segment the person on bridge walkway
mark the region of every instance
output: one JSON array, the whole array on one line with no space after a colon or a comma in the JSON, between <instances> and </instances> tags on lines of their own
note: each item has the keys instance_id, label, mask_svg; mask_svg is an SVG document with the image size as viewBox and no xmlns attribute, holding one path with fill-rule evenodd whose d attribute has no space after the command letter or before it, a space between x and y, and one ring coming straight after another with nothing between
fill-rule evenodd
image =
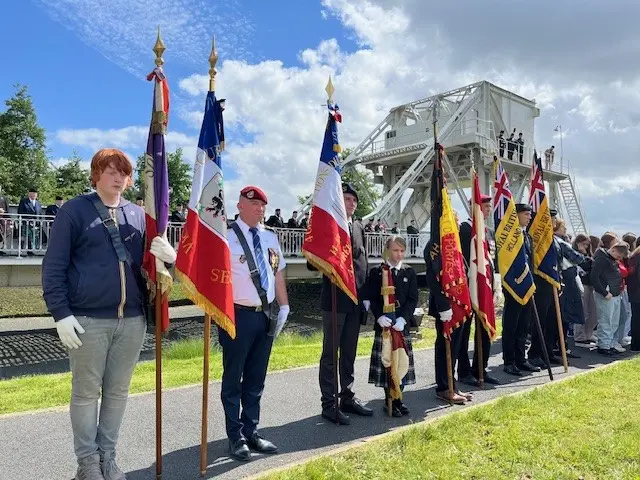
<instances>
[{"instance_id":1,"label":"person on bridge walkway","mask_svg":"<svg viewBox=\"0 0 640 480\"><path fill-rule=\"evenodd\" d=\"M49 244L42 266L43 297L55 322L60 341L68 348L72 378L70 414L78 467L76 480L124 480L125 476L115 462L117 440L127 401L130 382L142 346L146 327L143 308L147 300L147 288L141 272L145 241L145 211L121 197L124 190L132 185L132 164L122 151L102 148L91 160L91 181L97 192L76 197L62 205L53 223ZM152 240L150 251L157 258L169 265L175 263L176 253L165 238L157 237ZM125 255L128 261L119 261ZM100 411L97 405L101 396Z\"/></svg>"},{"instance_id":2,"label":"person on bridge walkway","mask_svg":"<svg viewBox=\"0 0 640 480\"><path fill-rule=\"evenodd\" d=\"M339 351L339 366L334 365L333 361L332 292L330 280L324 275L321 296L321 308L323 312L323 349L320 360L319 379L321 393L322 417L332 422L336 419L333 377L339 368L340 390L339 396L340 410L337 414L338 422L344 425L350 424L350 418L344 413L352 413L364 416L373 416L373 411L362 403L353 393L354 377L354 366L361 323L365 325L370 302L365 297L365 293L368 265L364 230L360 222L354 220L353 215L358 205L358 194L351 185L343 183L343 194L351 239L354 271L359 302L355 303L339 288L336 293L337 305L337 340Z\"/></svg>"},{"instance_id":3,"label":"person on bridge walkway","mask_svg":"<svg viewBox=\"0 0 640 480\"><path fill-rule=\"evenodd\" d=\"M257 431L260 415L260 406L273 340L282 331L290 311L286 288L284 272L286 265L277 234L272 229L261 224L267 203L267 195L256 186L247 186L241 190L237 207L240 214L228 231L228 240L230 248L236 330L236 338L232 339L222 328L218 328L219 340L223 353L223 370L221 390L221 399L225 414L226 431L229 442L229 454L240 461L251 460L251 450L268 454L277 453L277 447L271 442L263 438ZM276 320L272 314L275 310L274 300L278 301L279 309Z\"/></svg>"},{"instance_id":4,"label":"person on bridge walkway","mask_svg":"<svg viewBox=\"0 0 640 480\"><path fill-rule=\"evenodd\" d=\"M468 353L471 328L472 322L477 324L476 320L464 322L462 326L460 346L457 356L457 365L458 381L473 386L479 386L479 370L480 360L478 354L478 347L474 348L473 367L470 362ZM488 227L485 227L485 236L489 251L489 262L493 278L494 305L498 305L501 294L501 279L495 268L496 245L494 231ZM469 268L472 237L472 221L469 219L461 224L459 232L462 252L464 257L467 273ZM483 380L488 384L498 385L499 381L494 377L488 374L486 370L490 355L491 341L488 333L485 328L481 329L482 352L483 356L482 361L484 371ZM481 194L483 217L487 222L492 211L491 196Z\"/></svg>"},{"instance_id":5,"label":"person on bridge walkway","mask_svg":"<svg viewBox=\"0 0 640 480\"><path fill-rule=\"evenodd\" d=\"M408 265L403 262L406 251L406 243L404 239L398 236L392 236L386 241L384 255L385 263L372 269L367 282L367 297L370 301L371 312L377 320L374 326L375 334L374 343L372 349L368 382L385 389L385 403L383 407L386 412L391 386L387 367L383 366L383 329L391 328L403 333L405 348L408 359L408 370L405 376L400 379L400 391L407 385L416 383L414 361L411 338L409 331L410 327L415 325L413 314L418 302L418 289L415 271ZM384 312L383 275L387 275L390 269L392 280L391 285L394 289L395 307L392 315ZM399 417L410 414L409 410L400 399L394 399L392 405L392 416Z\"/></svg>"}]
</instances>

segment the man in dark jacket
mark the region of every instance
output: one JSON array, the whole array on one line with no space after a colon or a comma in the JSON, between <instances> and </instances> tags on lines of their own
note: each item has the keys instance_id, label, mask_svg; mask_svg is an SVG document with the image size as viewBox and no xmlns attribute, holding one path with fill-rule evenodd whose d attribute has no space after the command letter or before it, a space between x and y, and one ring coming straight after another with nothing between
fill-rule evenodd
<instances>
[{"instance_id":1,"label":"man in dark jacket","mask_svg":"<svg viewBox=\"0 0 640 480\"><path fill-rule=\"evenodd\" d=\"M287 221L287 228L295 229L300 228L297 218L297 211L293 211L292 213L292 217Z\"/></svg>"},{"instance_id":2,"label":"man in dark jacket","mask_svg":"<svg viewBox=\"0 0 640 480\"><path fill-rule=\"evenodd\" d=\"M411 220L409 226L407 226L407 234L409 242L409 252L410 256L416 256L416 252L419 240L419 231L415 225L415 220Z\"/></svg>"},{"instance_id":3,"label":"man in dark jacket","mask_svg":"<svg viewBox=\"0 0 640 480\"><path fill-rule=\"evenodd\" d=\"M500 158L504 158L504 153L506 145L506 141L504 137L505 132L503 131L505 130L501 130L499 136L498 135L499 150L499 154Z\"/></svg>"},{"instance_id":4,"label":"man in dark jacket","mask_svg":"<svg viewBox=\"0 0 640 480\"><path fill-rule=\"evenodd\" d=\"M620 319L620 305L623 282L618 262L628 255L628 245L624 242L614 241L612 246L607 250L601 247L594 253L594 260L590 276L594 292L598 322L597 339L598 353L607 356L613 356L617 354L613 347L617 339L614 338Z\"/></svg>"},{"instance_id":5,"label":"man in dark jacket","mask_svg":"<svg viewBox=\"0 0 640 480\"><path fill-rule=\"evenodd\" d=\"M22 216L22 242L23 248L28 250L28 255L33 255L32 248L39 248L38 236L40 231L40 226L37 221L36 217L42 215L43 211L41 202L37 200L38 193L36 187L30 187L27 197L23 197L20 201L18 207L18 214Z\"/></svg>"},{"instance_id":6,"label":"man in dark jacket","mask_svg":"<svg viewBox=\"0 0 640 480\"><path fill-rule=\"evenodd\" d=\"M368 264L364 231L361 223L352 219L358 203L358 194L352 186L346 183L342 186L347 218L351 235L353 265L359 302L355 303L340 289L336 289L337 329L337 339L339 351L339 366L334 365L333 360L334 347L332 325L332 289L330 280L324 275L321 296L321 308L323 312L323 349L320 361L319 379L322 405L322 417L334 422L336 417L333 380L337 368L339 368L340 385L338 423L345 425L350 423L350 418L344 413L352 413L364 416L373 416L373 411L356 398L353 389L354 381L354 366L361 322L366 322L366 314L370 304L364 297L368 270Z\"/></svg>"},{"instance_id":7,"label":"man in dark jacket","mask_svg":"<svg viewBox=\"0 0 640 480\"><path fill-rule=\"evenodd\" d=\"M471 327L472 321L466 321L462 327L460 345L457 355L457 366L458 380L468 385L477 386L478 382L480 360L478 354L478 347L474 348L473 367L470 362L468 353ZM470 255L472 236L472 220L468 219L461 224L459 232L462 252L464 257L467 273L471 262ZM495 269L495 258L496 248L494 231L485 226L485 236L488 246L491 271L492 275L492 285L494 292L494 299L497 299L496 286L500 288L500 277L493 278L496 274ZM482 352L483 356L482 361L484 371L483 378L486 383L496 385L500 383L497 379L486 372L490 355L491 341L488 333L485 328L481 328ZM491 196L481 194L482 211L486 222L492 212L491 201ZM476 327L480 324L476 322Z\"/></svg>"},{"instance_id":8,"label":"man in dark jacket","mask_svg":"<svg viewBox=\"0 0 640 480\"><path fill-rule=\"evenodd\" d=\"M270 218L266 221L266 225L273 228L284 228L284 221L281 215L281 208L280 210L279 208L275 210L275 214L269 217Z\"/></svg>"},{"instance_id":9,"label":"man in dark jacket","mask_svg":"<svg viewBox=\"0 0 640 480\"><path fill-rule=\"evenodd\" d=\"M70 412L78 470L76 479L125 479L115 461L116 444L127 401L129 385L142 344L146 327L143 315L146 289L141 270L144 249L145 213L143 209L125 200L121 195L131 184L132 166L124 153L115 149L102 149L95 154L91 163L91 179L97 193L76 197L62 206L53 224L49 246L43 261L42 276L44 299L55 322L60 340L68 349L72 379ZM157 237L152 240L150 252L161 261L173 264L177 255L165 238ZM109 224L116 226L121 240L114 244L107 228ZM124 248L127 253L127 261L119 261L115 246ZM101 395L100 415L97 407Z\"/></svg>"},{"instance_id":10,"label":"man in dark jacket","mask_svg":"<svg viewBox=\"0 0 640 480\"><path fill-rule=\"evenodd\" d=\"M56 196L55 199L55 203L47 206L45 211L45 215L50 216L56 216L59 210L62 206L64 204L64 200L62 196Z\"/></svg>"}]
</instances>

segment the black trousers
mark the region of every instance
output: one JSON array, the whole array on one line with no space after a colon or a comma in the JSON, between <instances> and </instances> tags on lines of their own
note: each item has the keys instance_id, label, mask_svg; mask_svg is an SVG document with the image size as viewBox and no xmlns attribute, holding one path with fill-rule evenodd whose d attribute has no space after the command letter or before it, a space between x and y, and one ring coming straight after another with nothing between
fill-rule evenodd
<instances>
[{"instance_id":1,"label":"black trousers","mask_svg":"<svg viewBox=\"0 0 640 480\"><path fill-rule=\"evenodd\" d=\"M472 323L477 322L475 313L472 318L463 324L461 332L460 347L458 351L457 362L457 373L459 379L470 374L477 378L479 366L478 349L474 347L477 345L474 337L473 342L474 348L473 367L471 364L468 356L471 327ZM486 372L490 352L491 342L488 334L485 328L480 323L474 323L481 333L482 351L483 359L482 357L483 372Z\"/></svg>"},{"instance_id":2,"label":"black trousers","mask_svg":"<svg viewBox=\"0 0 640 480\"><path fill-rule=\"evenodd\" d=\"M544 280L536 281L536 292L533 298L536 304L539 317L544 338L544 342L540 339L537 328L532 320L530 329L531 333L531 346L528 353L528 359L540 358L544 358L543 351L543 345L547 350L549 357L553 356L554 347L559 338L557 324L557 318L553 290L552 286Z\"/></svg>"},{"instance_id":3,"label":"black trousers","mask_svg":"<svg viewBox=\"0 0 640 480\"><path fill-rule=\"evenodd\" d=\"M631 335L632 339L630 349L634 351L640 351L640 302L631 302L632 317L631 322Z\"/></svg>"},{"instance_id":4,"label":"black trousers","mask_svg":"<svg viewBox=\"0 0 640 480\"><path fill-rule=\"evenodd\" d=\"M437 333L435 345L435 366L436 388L436 392L447 391L449 387L448 380L448 371L446 357L446 340L443 333L443 325L436 313L436 333ZM460 346L462 338L462 326L452 331L451 336L452 368L454 371L457 358L456 352L460 351ZM456 387L454 378L454 391Z\"/></svg>"},{"instance_id":5,"label":"black trousers","mask_svg":"<svg viewBox=\"0 0 640 480\"><path fill-rule=\"evenodd\" d=\"M525 363L525 354L526 340L531 319L532 311L531 301L526 305L521 305L508 291L503 290L505 300L503 314L503 330L502 335L503 357L504 365Z\"/></svg>"},{"instance_id":6,"label":"black trousers","mask_svg":"<svg viewBox=\"0 0 640 480\"><path fill-rule=\"evenodd\" d=\"M354 366L360 329L360 311L355 311L351 313L337 313L337 334L340 392L338 396L342 399L349 399L353 397L354 371ZM329 409L333 407L335 402L333 378L336 372L333 357L334 350L332 320L332 312L323 311L323 348L320 360L319 377L319 382L321 393L322 409Z\"/></svg>"},{"instance_id":7,"label":"black trousers","mask_svg":"<svg viewBox=\"0 0 640 480\"><path fill-rule=\"evenodd\" d=\"M238 441L243 435L246 439L256 431L260 414L260 400L263 393L268 364L274 337L267 335L269 322L267 316L262 312L254 312L236 308L235 312L236 328L236 338L232 339L223 329L218 328L219 340L223 353L223 370L221 390L221 398L225 414L225 420L227 436L232 441Z\"/></svg>"}]
</instances>

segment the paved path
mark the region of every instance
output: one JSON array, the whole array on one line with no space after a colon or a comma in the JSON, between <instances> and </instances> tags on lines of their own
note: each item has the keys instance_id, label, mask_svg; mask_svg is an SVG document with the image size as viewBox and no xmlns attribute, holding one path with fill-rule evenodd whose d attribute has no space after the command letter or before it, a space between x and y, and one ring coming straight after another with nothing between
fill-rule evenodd
<instances>
[{"instance_id":1,"label":"paved path","mask_svg":"<svg viewBox=\"0 0 640 480\"><path fill-rule=\"evenodd\" d=\"M415 354L417 383L405 390L405 402L411 408L412 416L399 419L386 417L382 412L381 389L365 383L369 359L359 359L356 364L356 391L359 397L371 406L375 413L373 418L352 417L352 424L346 428L326 423L319 415L319 392L316 367L270 374L267 380L262 405L261 433L280 447L281 454L270 456L255 455L250 463L237 463L226 456L223 415L219 398L221 385L215 381L210 389L208 458L210 462L206 478L239 479L312 456L346 444L357 443L364 438L385 432L396 427L449 413L466 407L448 407L436 399L434 393L433 350L422 350ZM0 416L0 480L30 479L35 480L68 480L75 472L72 437L67 408L30 414ZM166 392L164 396L164 480L186 480L199 478L199 460L201 387L187 387ZM121 433L119 448L119 462L130 480L151 480L155 478L154 427L154 394L144 394L131 397ZM507 376L497 367L493 373L505 383L501 386L476 392L473 405L496 397L549 382L545 372L519 379ZM611 361L592 352L578 349L584 355L582 359L574 360L568 376ZM500 364L499 342L489 363L494 367ZM565 377L561 367L554 367L554 374L557 379Z\"/></svg>"}]
</instances>

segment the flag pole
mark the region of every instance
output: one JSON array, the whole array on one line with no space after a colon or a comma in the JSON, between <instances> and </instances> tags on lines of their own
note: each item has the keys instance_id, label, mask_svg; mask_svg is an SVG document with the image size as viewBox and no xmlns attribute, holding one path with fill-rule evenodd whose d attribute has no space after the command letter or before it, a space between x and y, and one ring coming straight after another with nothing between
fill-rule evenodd
<instances>
[{"instance_id":1,"label":"flag pole","mask_svg":"<svg viewBox=\"0 0 640 480\"><path fill-rule=\"evenodd\" d=\"M334 402L335 416L335 423L339 425L338 412L339 406L338 373L338 356L337 311L337 291L335 283L332 282L331 290L332 298L332 310L331 314L332 334L332 339L333 371ZM328 96L327 104L331 105L333 101L333 94L335 90L331 80L331 76L330 75L325 90Z\"/></svg>"},{"instance_id":2,"label":"flag pole","mask_svg":"<svg viewBox=\"0 0 640 480\"><path fill-rule=\"evenodd\" d=\"M162 294L156 280L156 292L154 300L155 304L155 356L156 378L155 395L156 405L156 480L162 479L162 327L163 301L166 297L166 294ZM166 49L164 44L160 36L160 28L158 25L157 38L153 50L156 55L155 65L160 68L164 63L162 55Z\"/></svg>"},{"instance_id":3,"label":"flag pole","mask_svg":"<svg viewBox=\"0 0 640 480\"><path fill-rule=\"evenodd\" d=\"M539 338L542 346L542 351L545 362L547 366L548 374L551 381L553 381L553 375L550 363L550 361L543 334L540 321L536 304L533 297L530 301L532 306L534 320Z\"/></svg>"},{"instance_id":4,"label":"flag pole","mask_svg":"<svg viewBox=\"0 0 640 480\"><path fill-rule=\"evenodd\" d=\"M203 378L202 401L201 437L200 458L200 472L202 477L205 477L208 463L207 458L208 422L208 391L209 381L210 361L211 325L212 319L209 314L205 314L204 319L203 346ZM217 73L216 64L218 60L218 56L214 37L212 41L212 47L209 59L210 68L208 73L210 78L209 83L209 92L215 91L215 77Z\"/></svg>"},{"instance_id":5,"label":"flag pole","mask_svg":"<svg viewBox=\"0 0 640 480\"><path fill-rule=\"evenodd\" d=\"M480 388L484 388L484 364L481 331L482 325L477 311L474 315L475 319L475 340L476 345L474 354L478 359L478 383ZM472 178L472 209L471 216L472 222L474 222L475 216L475 207L476 191L475 193L476 184L475 179L477 175L475 168L474 159L472 154L471 158ZM480 255L484 255L484 244L479 245L478 236L478 232L476 231L475 241L476 259Z\"/></svg>"},{"instance_id":6,"label":"flag pole","mask_svg":"<svg viewBox=\"0 0 640 480\"><path fill-rule=\"evenodd\" d=\"M565 343L561 312L559 301L558 289L555 285L553 288L554 300L556 312L557 325L559 338L559 342L565 374L568 372L568 363L566 347Z\"/></svg>"},{"instance_id":7,"label":"flag pole","mask_svg":"<svg viewBox=\"0 0 640 480\"><path fill-rule=\"evenodd\" d=\"M438 138L438 113L439 99L434 100L432 113L433 129L434 147L435 163L434 168L440 168L443 176L441 150ZM449 396L449 404L453 405L454 392L453 379L453 371L451 347L451 341L450 336L444 335L444 324L443 327L443 335L445 338L445 346L446 356L447 372ZM440 192L443 188L443 178L441 178L437 186ZM429 233L433 236L433 231Z\"/></svg>"},{"instance_id":8,"label":"flag pole","mask_svg":"<svg viewBox=\"0 0 640 480\"><path fill-rule=\"evenodd\" d=\"M476 326L475 336L476 342L476 353L478 360L478 383L480 388L484 388L484 363L483 354L482 337L482 333L481 329L482 327L481 322L477 313L475 314Z\"/></svg>"}]
</instances>

